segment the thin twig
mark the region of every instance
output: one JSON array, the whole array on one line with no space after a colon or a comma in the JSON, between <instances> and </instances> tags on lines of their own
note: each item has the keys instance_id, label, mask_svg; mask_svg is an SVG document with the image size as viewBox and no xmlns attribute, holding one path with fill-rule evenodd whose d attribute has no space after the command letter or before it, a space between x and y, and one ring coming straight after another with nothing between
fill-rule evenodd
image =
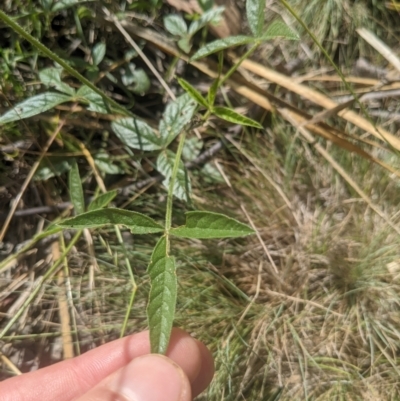
<instances>
[{"instance_id":1,"label":"thin twig","mask_svg":"<svg viewBox=\"0 0 400 401\"><path fill-rule=\"evenodd\" d=\"M109 20L112 21L127 41L134 49L146 64L157 79L166 91L169 96L174 100L176 98L174 94L165 81L158 72L148 58L142 51L140 48L119 22L115 16L111 14L107 8L103 7L103 11L106 15Z\"/></svg>"}]
</instances>

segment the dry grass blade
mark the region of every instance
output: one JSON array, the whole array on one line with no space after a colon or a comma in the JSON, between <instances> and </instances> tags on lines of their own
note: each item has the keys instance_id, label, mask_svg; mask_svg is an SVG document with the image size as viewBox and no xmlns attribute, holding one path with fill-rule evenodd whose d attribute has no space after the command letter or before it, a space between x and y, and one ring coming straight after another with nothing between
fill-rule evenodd
<instances>
[{"instance_id":1,"label":"dry grass blade","mask_svg":"<svg viewBox=\"0 0 400 401\"><path fill-rule=\"evenodd\" d=\"M255 232L258 240L259 240L260 244L266 255L271 264L276 275L278 275L278 269L267 247L264 242L260 233L254 222L248 212L245 206L241 201L240 203L240 207L245 215L247 220L252 228ZM219 165L217 161L215 164L220 173L224 179L224 180L234 195L235 195L235 192L231 183L229 179L226 175L223 170Z\"/></svg>"},{"instance_id":2,"label":"dry grass blade","mask_svg":"<svg viewBox=\"0 0 400 401\"><path fill-rule=\"evenodd\" d=\"M250 60L246 60L242 63L242 67L267 80L275 83L305 98L314 103L327 109L332 109L338 106L337 103L326 96L304 85L294 82L291 78L277 72ZM369 133L382 140L386 141L397 150L400 150L400 139L391 134L391 133L380 127L375 127L365 119L354 112L349 110L343 110L337 114L342 118L353 124L359 128Z\"/></svg>"},{"instance_id":3,"label":"dry grass blade","mask_svg":"<svg viewBox=\"0 0 400 401\"><path fill-rule=\"evenodd\" d=\"M365 28L357 28L357 33L366 41L386 59L390 63L396 68L396 70L400 72L400 60L388 46L382 41L372 32Z\"/></svg>"},{"instance_id":4,"label":"dry grass blade","mask_svg":"<svg viewBox=\"0 0 400 401\"><path fill-rule=\"evenodd\" d=\"M8 367L8 369L16 375L21 375L22 373L7 357L0 352L0 358L4 365Z\"/></svg>"},{"instance_id":5,"label":"dry grass blade","mask_svg":"<svg viewBox=\"0 0 400 401\"><path fill-rule=\"evenodd\" d=\"M61 324L61 335L63 347L63 358L66 359L73 358L74 356L72 335L71 330L70 317L68 303L66 293L65 278L64 271L60 270L59 274L58 272L57 283L59 288L58 301L60 322ZM52 244L52 252L54 261L58 260L60 256L59 242L57 241Z\"/></svg>"},{"instance_id":6,"label":"dry grass blade","mask_svg":"<svg viewBox=\"0 0 400 401\"><path fill-rule=\"evenodd\" d=\"M336 106L336 107L325 110L317 114L310 120L309 120L301 125L304 126L313 124L316 124L320 122L322 122L327 119L335 116L342 110L347 108L352 105L355 101L355 99L350 99L352 100L347 101Z\"/></svg>"},{"instance_id":7,"label":"dry grass blade","mask_svg":"<svg viewBox=\"0 0 400 401\"><path fill-rule=\"evenodd\" d=\"M331 75L321 75L312 77L302 76L294 77L292 78L295 82L300 83L306 81L329 82L337 82L339 83L343 81L340 77ZM367 86L373 86L381 84L381 81L377 79L349 76L346 79L348 83L352 83L359 84Z\"/></svg>"},{"instance_id":8,"label":"dry grass blade","mask_svg":"<svg viewBox=\"0 0 400 401\"><path fill-rule=\"evenodd\" d=\"M106 7L103 7L103 11L107 17L118 29L128 42L140 56L163 87L171 98L176 99L174 94L165 81L161 76L147 57L140 48L133 40L129 35L121 24L116 17L109 12Z\"/></svg>"},{"instance_id":9,"label":"dry grass blade","mask_svg":"<svg viewBox=\"0 0 400 401\"><path fill-rule=\"evenodd\" d=\"M348 183L360 196L368 205L371 209L381 217L394 231L400 235L400 228L392 222L386 214L377 206L373 202L350 176L332 157L320 144L314 143L315 148L333 167ZM302 127L298 127L300 132L310 143L314 142L312 136L306 129ZM289 110L282 109L281 111L282 115L286 115L288 121L292 120L292 124L296 126L296 121L291 114Z\"/></svg>"},{"instance_id":10,"label":"dry grass blade","mask_svg":"<svg viewBox=\"0 0 400 401\"><path fill-rule=\"evenodd\" d=\"M247 159L262 175L273 187L281 197L291 212L294 219L298 225L300 224L298 220L296 215L293 213L294 209L290 201L283 191L281 187L271 178L267 172L262 169L258 164L256 160L247 153L240 144L236 142L233 138L227 137L228 141L234 145L238 149L241 154L247 158Z\"/></svg>"}]
</instances>

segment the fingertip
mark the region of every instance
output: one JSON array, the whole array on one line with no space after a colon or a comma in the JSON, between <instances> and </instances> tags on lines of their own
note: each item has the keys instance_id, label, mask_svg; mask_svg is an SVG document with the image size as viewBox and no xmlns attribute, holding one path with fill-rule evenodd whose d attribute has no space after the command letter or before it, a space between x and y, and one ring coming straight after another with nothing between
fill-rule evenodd
<instances>
[{"instance_id":1,"label":"fingertip","mask_svg":"<svg viewBox=\"0 0 400 401\"><path fill-rule=\"evenodd\" d=\"M208 387L212 380L215 372L214 358L209 350L201 341L195 340L200 353L201 365L199 373L195 380L192 383L192 388L193 396L195 397L205 390Z\"/></svg>"},{"instance_id":2,"label":"fingertip","mask_svg":"<svg viewBox=\"0 0 400 401\"><path fill-rule=\"evenodd\" d=\"M187 377L181 367L173 361L165 356L153 354L148 354L136 358L123 368L112 374L83 396L77 401L97 401L116 400L139 401L190 401L192 398L191 385Z\"/></svg>"},{"instance_id":3,"label":"fingertip","mask_svg":"<svg viewBox=\"0 0 400 401\"><path fill-rule=\"evenodd\" d=\"M171 335L170 345L168 346L167 356L177 362L185 372L189 379L192 385L193 396L196 396L206 389L211 382L215 372L213 356L206 346L201 342L191 336L183 330L178 328L174 328Z\"/></svg>"}]
</instances>

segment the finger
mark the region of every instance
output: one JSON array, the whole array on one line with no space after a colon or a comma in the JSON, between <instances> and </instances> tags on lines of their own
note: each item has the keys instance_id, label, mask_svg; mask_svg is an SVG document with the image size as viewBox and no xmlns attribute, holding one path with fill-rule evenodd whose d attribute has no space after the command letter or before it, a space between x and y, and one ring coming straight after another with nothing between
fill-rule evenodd
<instances>
[{"instance_id":1,"label":"finger","mask_svg":"<svg viewBox=\"0 0 400 401\"><path fill-rule=\"evenodd\" d=\"M195 397L205 390L211 382L213 378L215 370L214 364L214 360L211 353L205 345L199 341L195 340L200 353L201 369L200 367L199 373L195 379L191 381L192 387L192 391L193 397Z\"/></svg>"},{"instance_id":2,"label":"finger","mask_svg":"<svg viewBox=\"0 0 400 401\"><path fill-rule=\"evenodd\" d=\"M111 342L77 357L40 370L13 378L0 383L0 394L2 394L2 401L69 401L77 398L87 392L105 378L126 365L135 358L150 353L149 333L146 331ZM200 347L198 342L180 329L173 329L170 342L170 346L167 355L182 368L191 383L196 383L196 393L204 389L204 377L208 377L208 373L204 373L203 369L209 368L209 362L212 358L209 352ZM200 381L201 387L198 386L196 380ZM202 358L206 358L204 364Z\"/></svg>"},{"instance_id":3,"label":"finger","mask_svg":"<svg viewBox=\"0 0 400 401\"><path fill-rule=\"evenodd\" d=\"M105 379L94 388L76 401L115 401L119 400L130 401L191 401L191 386L187 377L181 368L169 358L160 355L148 354L135 359L125 367L115 372L109 377Z\"/></svg>"},{"instance_id":4,"label":"finger","mask_svg":"<svg viewBox=\"0 0 400 401\"><path fill-rule=\"evenodd\" d=\"M180 329L174 329L174 334L171 338L168 349L167 356L176 362L184 371L188 377L192 385L192 389L193 397L195 397L207 388L213 378L214 372L214 363L213 358L210 352L204 344L190 336L184 331ZM200 363L193 363L195 360L200 361Z\"/></svg>"}]
</instances>

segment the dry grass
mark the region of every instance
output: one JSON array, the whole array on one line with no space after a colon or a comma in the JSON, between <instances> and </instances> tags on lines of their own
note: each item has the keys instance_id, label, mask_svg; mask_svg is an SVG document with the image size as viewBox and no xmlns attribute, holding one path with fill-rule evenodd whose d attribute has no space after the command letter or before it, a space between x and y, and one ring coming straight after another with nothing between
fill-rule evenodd
<instances>
[{"instance_id":1,"label":"dry grass","mask_svg":"<svg viewBox=\"0 0 400 401\"><path fill-rule=\"evenodd\" d=\"M217 367L215 378L208 391L198 400L396 400L399 396L399 347L400 260L398 254L399 236L313 146L319 145L335 159L394 226L398 226L398 177L369 161L318 137L311 145L282 115L268 113L265 132L243 132L218 159L233 186L233 190L203 174L194 174L194 208L226 212L246 221L241 206L245 206L264 245L255 237L231 241L176 241L174 247L178 261L179 290L176 323L206 343L214 353ZM3 339L2 378L16 373L9 370L13 365L26 372L60 360L63 356L61 298L67 302L72 319L70 323L75 355L118 336L132 289L121 248L112 230L98 230L93 233L98 268L92 278L89 273L93 264L86 241L81 240L72 250L64 267L67 278L63 287L55 276L49 280L26 311ZM297 0L293 4L324 45L347 66L354 62L354 29L375 17L383 26L390 17L380 3L374 8L345 1L313 1L306 4ZM55 261L49 243L44 242L12 261L1 277L1 308L2 327L28 297L35 283ZM128 327L130 333L146 328L145 306L150 285L145 270L154 241L151 236L133 239L123 232L126 250L131 261L138 288ZM395 167L399 164L396 152L356 140L365 132L333 116L329 125L353 135L349 141ZM32 216L23 220L12 220L7 242L17 245L30 238L47 224L46 218ZM14 197L37 155L21 153L7 161L14 171L18 166L22 174L7 177L7 198L0 199L2 206ZM164 209L165 193L152 187L129 203L129 207L161 218ZM27 203L41 192L58 201L67 198L65 175L29 187L24 199ZM108 141L103 122L85 114L85 132L79 136L92 150ZM317 114L320 104L307 104L307 97L271 83L269 91L301 110ZM128 176L135 170L129 156L112 137L108 151ZM348 94L338 82L304 82L330 96ZM76 121L72 119L58 143L77 153L67 136L75 133ZM84 173L86 194L92 194L96 185L92 171L84 165L80 168ZM394 135L398 131L398 122L382 119L381 123ZM272 49L283 59L296 50L285 46ZM384 100L373 110L396 109L395 101ZM229 90L226 95L234 103L241 105L240 97ZM201 131L205 139L215 140L215 131ZM28 126L32 137L41 127L40 123ZM314 26L316 9L325 18ZM12 127L4 138L19 138ZM349 42L343 48L340 38L347 35ZM184 207L177 203L176 216L182 214ZM159 58L158 62L168 64L167 58ZM146 159L142 164L151 171ZM63 241L57 237L62 252ZM361 84L354 89L369 87Z\"/></svg>"},{"instance_id":2,"label":"dry grass","mask_svg":"<svg viewBox=\"0 0 400 401\"><path fill-rule=\"evenodd\" d=\"M252 144L245 140L242 146L255 157L259 166L279 184L291 202L291 212L260 172L244 162L239 171L227 168L242 201L246 204L279 271L277 276L256 239L246 245L242 244L232 253L223 256L223 261L217 269L219 275L229 279L244 293L253 299L250 303L243 302L236 318L228 322L219 336L217 356L218 367L215 381L205 399L221 399L221 386L225 391L223 399L267 399L282 387L281 400L320 399L396 399L400 390L398 384L398 351L400 343L400 333L398 329L399 288L398 265L398 236L358 198L352 196L345 182L338 178L331 166L324 161L306 144L296 141L292 148L289 162L296 165L292 176L284 177L281 161L271 159L271 153L277 155L280 151L264 136L253 137ZM383 197L378 202L391 215L395 215L397 200ZM371 168L363 177L362 186L367 189L381 172ZM225 202L218 207L235 209L231 202ZM291 128L282 126L275 128L291 132ZM361 177L353 170L353 178Z\"/></svg>"}]
</instances>

